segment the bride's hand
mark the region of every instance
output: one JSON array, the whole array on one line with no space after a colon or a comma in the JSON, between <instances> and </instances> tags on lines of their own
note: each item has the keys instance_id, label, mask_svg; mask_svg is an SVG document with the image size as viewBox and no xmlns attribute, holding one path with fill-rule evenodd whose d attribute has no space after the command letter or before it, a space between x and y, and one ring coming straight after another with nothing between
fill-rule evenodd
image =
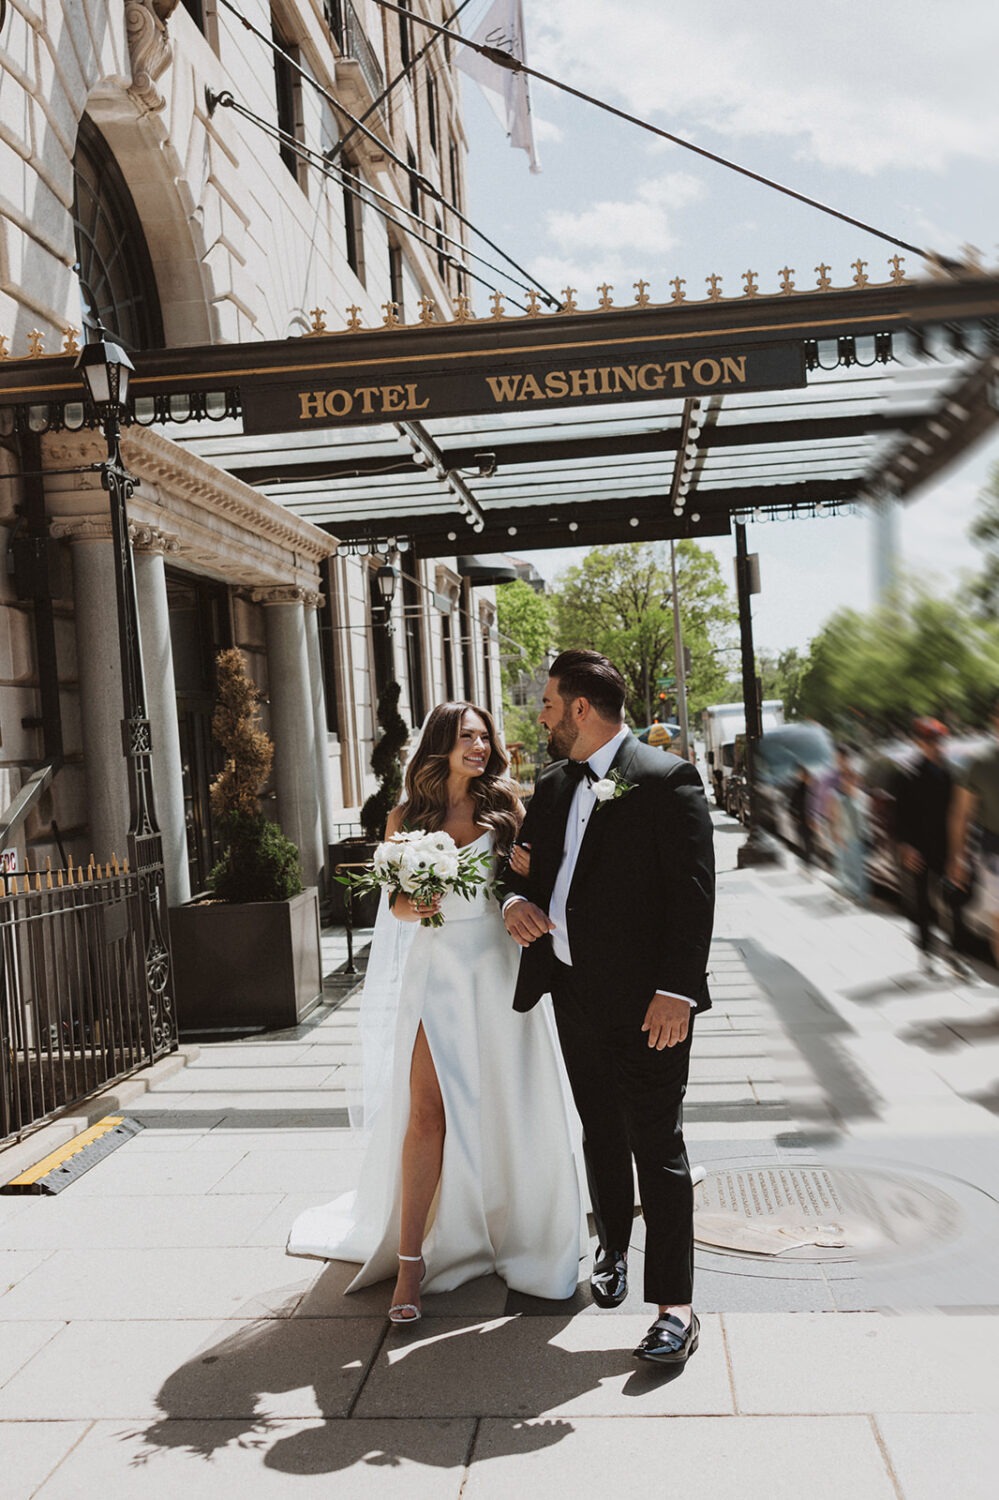
<instances>
[{"instance_id":1,"label":"bride's hand","mask_svg":"<svg viewBox=\"0 0 999 1500\"><path fill-rule=\"evenodd\" d=\"M525 878L529 876L531 862L530 845L515 844L511 851L509 862L510 868L517 876Z\"/></svg>"},{"instance_id":2,"label":"bride's hand","mask_svg":"<svg viewBox=\"0 0 999 1500\"><path fill-rule=\"evenodd\" d=\"M391 908L393 915L402 921L415 922L434 915L439 911L442 897L436 896L428 902L418 903L414 898L400 892Z\"/></svg>"}]
</instances>

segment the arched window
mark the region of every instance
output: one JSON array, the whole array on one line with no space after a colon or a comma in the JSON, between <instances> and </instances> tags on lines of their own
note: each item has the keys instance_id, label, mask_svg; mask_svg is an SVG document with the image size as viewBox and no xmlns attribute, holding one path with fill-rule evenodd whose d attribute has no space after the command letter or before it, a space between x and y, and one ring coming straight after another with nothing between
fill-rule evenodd
<instances>
[{"instance_id":1,"label":"arched window","mask_svg":"<svg viewBox=\"0 0 999 1500\"><path fill-rule=\"evenodd\" d=\"M85 115L80 122L74 165L74 228L84 337L90 339L98 322L118 334L129 348L138 350L164 347L163 323L153 268L137 211L123 176L101 132Z\"/></svg>"}]
</instances>

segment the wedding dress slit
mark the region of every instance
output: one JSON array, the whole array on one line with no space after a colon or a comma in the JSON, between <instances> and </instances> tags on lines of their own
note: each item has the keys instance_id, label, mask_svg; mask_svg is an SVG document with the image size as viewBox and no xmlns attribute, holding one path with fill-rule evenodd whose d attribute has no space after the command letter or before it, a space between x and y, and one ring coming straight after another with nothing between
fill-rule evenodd
<instances>
[{"instance_id":1,"label":"wedding dress slit","mask_svg":"<svg viewBox=\"0 0 999 1500\"><path fill-rule=\"evenodd\" d=\"M475 1277L496 1272L514 1289L551 1300L569 1298L576 1289L584 1226L565 1095L551 1017L544 1005L523 1016L511 1010L519 951L506 934L496 901L478 890L471 900L449 895L441 906L446 923L440 930L396 922L383 899L368 972L370 977L379 943L403 942L392 1018L382 1100L374 1118L357 1192L300 1215L291 1230L289 1252L363 1262L350 1291L396 1275L399 1244L402 1148L410 1113L410 1075L417 1032L422 1024L441 1093L445 1124L441 1171L423 1247L426 1269L423 1293L446 1292ZM475 842L491 849L490 833ZM367 980L361 1012L369 999Z\"/></svg>"}]
</instances>

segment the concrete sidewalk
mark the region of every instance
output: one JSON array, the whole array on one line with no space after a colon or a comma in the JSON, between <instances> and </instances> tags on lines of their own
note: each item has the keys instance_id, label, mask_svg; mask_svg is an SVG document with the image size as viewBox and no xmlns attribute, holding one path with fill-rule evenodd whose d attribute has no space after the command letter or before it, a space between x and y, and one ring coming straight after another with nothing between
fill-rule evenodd
<instances>
[{"instance_id":1,"label":"concrete sidewalk","mask_svg":"<svg viewBox=\"0 0 999 1500\"><path fill-rule=\"evenodd\" d=\"M799 1178L867 1185L879 1239L866 1254L804 1247L778 1256L699 1249L697 1299L703 1325L700 1350L677 1377L635 1363L629 1355L650 1320L635 1296L613 1314L594 1310L584 1283L571 1304L547 1304L511 1294L493 1277L427 1301L419 1329L390 1333L384 1319L389 1287L343 1296L350 1268L286 1258L282 1247L294 1214L353 1185L361 1164L345 1111L356 1068L356 997L290 1033L209 1046L128 1108L146 1129L54 1199L0 1198L0 1444L4 1500L74 1500L100 1492L128 1498L320 1495L459 1497L680 1493L709 1497L887 1497L992 1496L998 1455L993 1339L999 1220L999 992L984 978L975 985L925 984L901 920L849 907L827 884L789 868L734 872L735 826L720 820L716 839L723 875L712 967L715 1010L699 1020L686 1121L691 1154L710 1174L698 1196L738 1182L754 1191ZM636 1219L632 1281L641 1283L642 1222Z\"/></svg>"}]
</instances>

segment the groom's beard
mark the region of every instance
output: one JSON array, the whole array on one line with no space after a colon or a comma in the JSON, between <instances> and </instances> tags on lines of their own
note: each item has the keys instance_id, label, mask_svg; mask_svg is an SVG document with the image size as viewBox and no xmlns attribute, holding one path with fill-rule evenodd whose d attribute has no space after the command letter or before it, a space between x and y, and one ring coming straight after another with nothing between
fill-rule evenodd
<instances>
[{"instance_id":1,"label":"groom's beard","mask_svg":"<svg viewBox=\"0 0 999 1500\"><path fill-rule=\"evenodd\" d=\"M562 719L548 731L548 751L551 758L555 760L569 758L578 738L578 729L572 722L568 715L564 715Z\"/></svg>"}]
</instances>

